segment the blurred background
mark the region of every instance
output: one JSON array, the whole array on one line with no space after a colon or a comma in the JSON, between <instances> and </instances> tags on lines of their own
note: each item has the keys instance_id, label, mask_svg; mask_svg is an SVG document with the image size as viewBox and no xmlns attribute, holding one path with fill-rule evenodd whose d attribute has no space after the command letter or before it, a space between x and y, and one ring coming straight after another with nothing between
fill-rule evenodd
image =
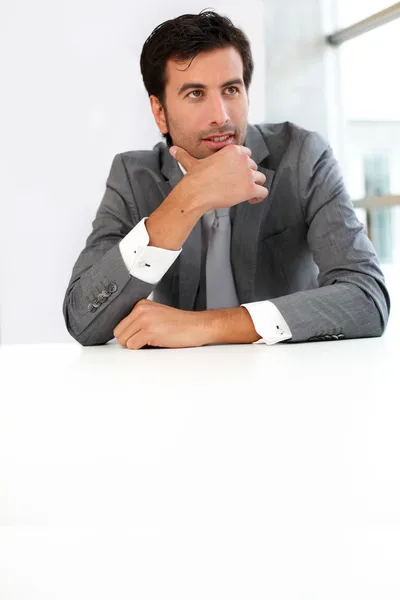
<instances>
[{"instance_id":1,"label":"blurred background","mask_svg":"<svg viewBox=\"0 0 400 600\"><path fill-rule=\"evenodd\" d=\"M400 91L398 68L400 53L400 4L376 0L232 0L208 5L203 2L170 0L167 7L161 0L147 0L146 9L130 0L74 0L54 2L47 0L2 0L0 7L0 63L2 75L0 158L2 174L0 257L0 326L2 343L58 342L71 341L62 317L62 302L74 263L91 230L91 224L105 189L105 184L114 154L134 149L151 149L161 138L153 120L138 64L144 40L159 23L183 13L196 13L207 7L226 15L249 36L255 61L254 79L250 90L250 123L289 121L321 133L328 139L340 163L354 206L378 253L393 301L392 320L396 318L400 297Z\"/></svg>"}]
</instances>

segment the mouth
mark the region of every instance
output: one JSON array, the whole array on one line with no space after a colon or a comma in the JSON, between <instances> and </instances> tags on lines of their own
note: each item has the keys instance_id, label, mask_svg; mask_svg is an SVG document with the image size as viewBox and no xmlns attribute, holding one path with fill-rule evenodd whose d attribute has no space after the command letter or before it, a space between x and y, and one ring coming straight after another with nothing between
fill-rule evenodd
<instances>
[{"instance_id":1,"label":"mouth","mask_svg":"<svg viewBox=\"0 0 400 600\"><path fill-rule=\"evenodd\" d=\"M209 147L213 149L219 149L234 142L235 136L234 134L226 134L219 136L213 136L209 138L204 138L202 141Z\"/></svg>"}]
</instances>

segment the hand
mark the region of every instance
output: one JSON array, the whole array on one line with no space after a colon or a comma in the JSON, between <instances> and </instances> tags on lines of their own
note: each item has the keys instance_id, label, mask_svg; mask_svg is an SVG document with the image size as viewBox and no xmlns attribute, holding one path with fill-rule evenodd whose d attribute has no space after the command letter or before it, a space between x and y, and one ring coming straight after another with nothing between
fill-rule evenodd
<instances>
[{"instance_id":1,"label":"hand","mask_svg":"<svg viewBox=\"0 0 400 600\"><path fill-rule=\"evenodd\" d=\"M247 147L236 145L228 145L217 152L203 159L196 159L182 148L175 146L170 147L170 152L175 159L182 164L188 174L181 182L190 185L204 206L205 211L216 208L230 207L247 200L251 203L259 203L267 197L268 191L263 185L266 180L265 175L257 170L257 164L250 158L251 150Z\"/></svg>"},{"instance_id":2,"label":"hand","mask_svg":"<svg viewBox=\"0 0 400 600\"><path fill-rule=\"evenodd\" d=\"M115 337L121 346L125 346L130 349L139 349L146 345L172 348L193 347L205 345L208 341L205 328L196 312L177 309L145 299L141 299L136 304L130 314L119 323L113 332Z\"/></svg>"}]
</instances>

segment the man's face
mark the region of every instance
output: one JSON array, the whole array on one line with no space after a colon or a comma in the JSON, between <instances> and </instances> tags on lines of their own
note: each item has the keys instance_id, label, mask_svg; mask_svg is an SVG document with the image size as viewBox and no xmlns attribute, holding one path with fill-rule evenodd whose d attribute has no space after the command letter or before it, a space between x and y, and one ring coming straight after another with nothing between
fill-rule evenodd
<instances>
[{"instance_id":1,"label":"man's face","mask_svg":"<svg viewBox=\"0 0 400 600\"><path fill-rule=\"evenodd\" d=\"M152 109L161 133L169 133L175 145L182 147L194 157L200 159L209 156L228 144L243 145L247 129L248 99L243 80L243 64L239 52L232 46L198 54L190 63L191 59L184 61L168 60L166 66L167 83L165 88L164 107L161 108L155 96L151 97ZM222 143L208 142L204 139L216 135L221 136L230 133L234 135Z\"/></svg>"}]
</instances>

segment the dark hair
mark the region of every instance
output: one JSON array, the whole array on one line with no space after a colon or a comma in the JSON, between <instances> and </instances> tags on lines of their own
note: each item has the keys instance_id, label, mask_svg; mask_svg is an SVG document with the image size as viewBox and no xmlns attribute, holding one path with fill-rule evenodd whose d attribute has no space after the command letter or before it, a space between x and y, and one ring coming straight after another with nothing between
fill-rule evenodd
<instances>
[{"instance_id":1,"label":"dark hair","mask_svg":"<svg viewBox=\"0 0 400 600\"><path fill-rule=\"evenodd\" d=\"M156 27L144 43L140 59L140 66L144 84L149 96L155 95L164 108L166 76L166 63L168 59L186 60L192 59L201 52L229 46L235 47L241 55L243 66L243 79L247 92L251 82L254 65L249 40L242 30L234 26L231 20L212 11L205 9L198 14L185 14L164 22ZM172 140L169 133L163 135L168 145L172 145Z\"/></svg>"}]
</instances>

